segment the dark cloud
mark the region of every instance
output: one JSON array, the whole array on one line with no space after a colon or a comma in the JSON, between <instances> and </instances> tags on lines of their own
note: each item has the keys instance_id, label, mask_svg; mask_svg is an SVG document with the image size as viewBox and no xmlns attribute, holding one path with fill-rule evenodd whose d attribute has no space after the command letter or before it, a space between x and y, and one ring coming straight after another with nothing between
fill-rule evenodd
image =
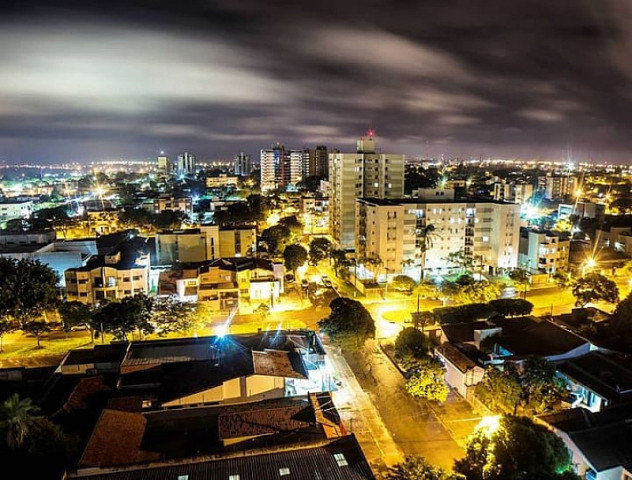
<instances>
[{"instance_id":1,"label":"dark cloud","mask_svg":"<svg viewBox=\"0 0 632 480\"><path fill-rule=\"evenodd\" d=\"M322 1L306 2L242 0L159 2L144 0L97 2L75 1L59 2L23 0L7 4L0 22L0 158L9 161L151 157L161 148L173 153L186 148L205 158L228 158L238 150L256 151L274 140L295 146L324 142L345 149L368 127L376 128L382 148L412 154L562 158L570 144L577 159L629 161L631 110L632 9L625 0L594 2L589 0L441 1Z\"/></svg>"}]
</instances>

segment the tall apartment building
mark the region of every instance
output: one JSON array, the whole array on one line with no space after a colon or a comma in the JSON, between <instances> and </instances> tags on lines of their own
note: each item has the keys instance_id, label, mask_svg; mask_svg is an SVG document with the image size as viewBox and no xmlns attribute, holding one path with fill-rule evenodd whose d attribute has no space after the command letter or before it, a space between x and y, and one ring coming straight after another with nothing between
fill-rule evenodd
<instances>
[{"instance_id":1,"label":"tall apartment building","mask_svg":"<svg viewBox=\"0 0 632 480\"><path fill-rule=\"evenodd\" d=\"M171 174L173 171L173 164L168 156L161 154L157 159L158 165L158 169L162 173L167 174Z\"/></svg>"},{"instance_id":2,"label":"tall apartment building","mask_svg":"<svg viewBox=\"0 0 632 480\"><path fill-rule=\"evenodd\" d=\"M404 170L405 156L401 154L383 154L376 151L374 136L367 136L358 139L356 153L330 153L329 158L330 208L330 229L334 240L342 249L351 249L355 247L356 197L368 197L380 199L402 198L404 190Z\"/></svg>"},{"instance_id":3,"label":"tall apartment building","mask_svg":"<svg viewBox=\"0 0 632 480\"><path fill-rule=\"evenodd\" d=\"M328 177L328 148L324 145L319 145L314 149L309 151L309 155L304 158L303 169L303 177L317 176L318 177Z\"/></svg>"},{"instance_id":4,"label":"tall apartment building","mask_svg":"<svg viewBox=\"0 0 632 480\"><path fill-rule=\"evenodd\" d=\"M184 152L184 153L178 156L177 163L177 174L180 175L190 176L195 175L196 171L196 156L188 152Z\"/></svg>"},{"instance_id":5,"label":"tall apartment building","mask_svg":"<svg viewBox=\"0 0 632 480\"><path fill-rule=\"evenodd\" d=\"M528 183L518 182L502 183L498 182L494 184L493 196L494 200L514 203L519 204L527 203L533 195L534 189L533 185Z\"/></svg>"},{"instance_id":6,"label":"tall apartment building","mask_svg":"<svg viewBox=\"0 0 632 480\"><path fill-rule=\"evenodd\" d=\"M150 263L149 254L140 254L132 258L123 258L120 251L115 253L106 255L97 255L91 258L85 266L67 269L64 274L65 278L67 300L91 304L95 304L105 299L114 300L149 292L149 277Z\"/></svg>"},{"instance_id":7,"label":"tall apartment building","mask_svg":"<svg viewBox=\"0 0 632 480\"><path fill-rule=\"evenodd\" d=\"M540 177L539 182L543 186L545 193L545 197L550 200L560 198L565 196L574 195L578 186L578 181L576 177L567 175L548 175L544 177Z\"/></svg>"},{"instance_id":8,"label":"tall apartment building","mask_svg":"<svg viewBox=\"0 0 632 480\"><path fill-rule=\"evenodd\" d=\"M474 265L492 273L515 268L518 260L520 213L520 205L490 201L458 200L438 197L438 200L357 198L356 203L355 240L356 256L382 259L384 270L389 274L404 274L419 280L423 268L425 278L430 274L446 274L458 267L448 261L449 254L461 252L472 259ZM422 234L424 227L434 225L432 244L425 254L425 262L422 266L421 246L424 240Z\"/></svg>"},{"instance_id":9,"label":"tall apartment building","mask_svg":"<svg viewBox=\"0 0 632 480\"><path fill-rule=\"evenodd\" d=\"M209 225L194 229L159 232L155 237L156 247L156 256L158 265L171 265L175 263L182 263L199 262L226 257L247 257L256 253L256 229L252 227L246 227L225 229L215 225Z\"/></svg>"},{"instance_id":10,"label":"tall apartment building","mask_svg":"<svg viewBox=\"0 0 632 480\"><path fill-rule=\"evenodd\" d=\"M152 213L158 214L167 210L176 211L180 211L190 216L193 214L193 206L192 197L188 196L180 196L164 194L154 198L148 199L142 203L142 207Z\"/></svg>"},{"instance_id":11,"label":"tall apartment building","mask_svg":"<svg viewBox=\"0 0 632 480\"><path fill-rule=\"evenodd\" d=\"M567 235L557 232L545 231L538 231L521 227L520 233L519 256L519 266L524 269L532 273L547 273L552 274L560 270L568 271L569 266L570 241Z\"/></svg>"},{"instance_id":12,"label":"tall apartment building","mask_svg":"<svg viewBox=\"0 0 632 480\"><path fill-rule=\"evenodd\" d=\"M302 179L302 168L303 150L294 150L288 151L282 144L277 144L268 149L261 149L260 154L261 188L263 191L286 187L291 185L295 185Z\"/></svg>"},{"instance_id":13,"label":"tall apartment building","mask_svg":"<svg viewBox=\"0 0 632 480\"><path fill-rule=\"evenodd\" d=\"M249 176L251 171L251 162L250 155L243 153L245 152L240 152L239 154L235 154L233 158L234 162L234 174L237 176Z\"/></svg>"}]
</instances>

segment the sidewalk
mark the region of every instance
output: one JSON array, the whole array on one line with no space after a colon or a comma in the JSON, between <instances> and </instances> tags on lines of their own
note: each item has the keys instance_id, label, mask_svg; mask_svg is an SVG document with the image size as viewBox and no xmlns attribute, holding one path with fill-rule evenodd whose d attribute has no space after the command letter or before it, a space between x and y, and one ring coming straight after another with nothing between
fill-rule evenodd
<instances>
[{"instance_id":1,"label":"sidewalk","mask_svg":"<svg viewBox=\"0 0 632 480\"><path fill-rule=\"evenodd\" d=\"M361 387L344 357L338 353L335 347L326 346L327 355L326 359L331 365L342 385L340 389L332 393L334 402L348 431L355 434L372 469L377 473L386 471L386 467L391 466L403 460L403 453L394 441L384 423L377 409L369 396Z\"/></svg>"}]
</instances>

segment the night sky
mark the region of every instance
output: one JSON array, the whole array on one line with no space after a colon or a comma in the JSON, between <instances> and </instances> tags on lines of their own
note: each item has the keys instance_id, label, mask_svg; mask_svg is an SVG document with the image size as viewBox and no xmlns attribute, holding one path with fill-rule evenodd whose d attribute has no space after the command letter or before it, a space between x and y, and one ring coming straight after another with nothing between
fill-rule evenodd
<instances>
[{"instance_id":1,"label":"night sky","mask_svg":"<svg viewBox=\"0 0 632 480\"><path fill-rule=\"evenodd\" d=\"M0 162L153 158L162 148L173 156L187 148L203 160L229 158L241 149L256 156L259 149L277 141L294 148L322 143L345 150L353 148L356 136L373 127L383 150L418 156L505 157L564 159L570 150L574 160L632 162L632 2L628 0L424 0L406 1L342 0L301 2L264 0L186 1L4 1L0 3Z\"/></svg>"}]
</instances>

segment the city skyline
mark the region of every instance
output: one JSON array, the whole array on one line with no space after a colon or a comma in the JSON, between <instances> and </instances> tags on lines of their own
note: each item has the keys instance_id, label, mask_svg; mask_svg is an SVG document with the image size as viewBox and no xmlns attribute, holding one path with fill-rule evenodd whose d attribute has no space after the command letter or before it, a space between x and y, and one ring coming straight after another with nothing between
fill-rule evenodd
<instances>
[{"instance_id":1,"label":"city skyline","mask_svg":"<svg viewBox=\"0 0 632 480\"><path fill-rule=\"evenodd\" d=\"M117 158L151 158L163 150L174 153L189 150L202 159L229 159L241 151L252 154L277 141L298 147L322 144L346 150L358 135L373 127L384 151L396 151L412 156L534 158L629 163L630 70L627 64L632 35L625 23L629 7L618 1L605 2L598 10L578 2L487 2L484 9L474 5L390 5L386 3L331 5L315 2L306 7L280 3L220 2L210 5L192 2L160 8L142 1L109 3L107 13L96 3L31 1L10 4L3 13L0 54L4 72L0 85L0 159L6 163L88 161Z\"/></svg>"}]
</instances>

